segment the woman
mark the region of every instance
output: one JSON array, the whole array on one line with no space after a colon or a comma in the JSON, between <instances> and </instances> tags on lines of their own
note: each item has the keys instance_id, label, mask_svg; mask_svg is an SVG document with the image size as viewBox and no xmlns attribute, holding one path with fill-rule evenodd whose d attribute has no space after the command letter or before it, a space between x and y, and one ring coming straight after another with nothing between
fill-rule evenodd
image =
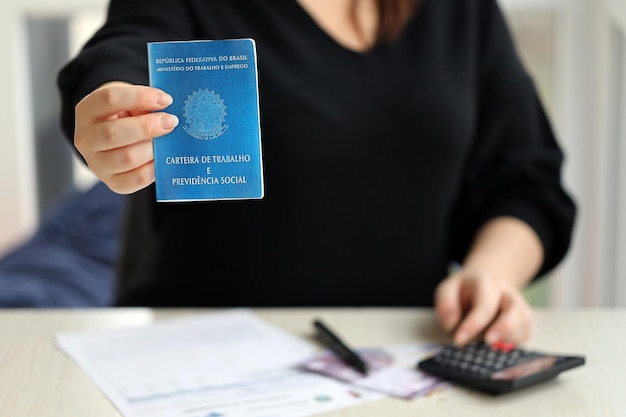
<instances>
[{"instance_id":1,"label":"woman","mask_svg":"<svg viewBox=\"0 0 626 417\"><path fill-rule=\"evenodd\" d=\"M117 298L118 305L187 306L434 306L442 325L459 345L481 336L489 343L499 340L522 342L529 337L532 325L531 311L520 289L556 266L568 251L575 214L575 205L561 184L562 151L557 144L532 82L517 55L496 0L211 0L111 0L107 22L59 74L64 130L93 172L114 191L130 195L123 256L120 262ZM257 44L265 187L263 200L192 203L155 203L152 139L170 133L179 121L166 111L173 98L148 85L146 43L153 40L253 38ZM463 266L448 272L454 262Z\"/></svg>"}]
</instances>

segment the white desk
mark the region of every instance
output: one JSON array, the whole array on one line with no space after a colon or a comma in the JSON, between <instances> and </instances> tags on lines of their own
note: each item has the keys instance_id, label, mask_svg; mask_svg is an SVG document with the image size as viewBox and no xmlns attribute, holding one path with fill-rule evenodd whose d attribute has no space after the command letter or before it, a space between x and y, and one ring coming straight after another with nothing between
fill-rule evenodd
<instances>
[{"instance_id":1,"label":"white desk","mask_svg":"<svg viewBox=\"0 0 626 417\"><path fill-rule=\"evenodd\" d=\"M587 363L582 367L567 371L549 382L517 392L498 397L473 392L456 386L430 396L409 401L385 398L323 414L324 417L340 416L345 417L459 416L536 417L548 416L569 417L581 416L590 417L626 416L626 310L536 310L534 336L525 346L539 350L585 355ZM83 371L54 346L54 333L144 324L163 318L179 317L203 310L98 309L94 310L0 310L0 417L116 417L120 414ZM354 347L426 342L447 342L447 336L440 331L430 310L405 309L256 309L256 314L298 336L309 337L312 333L311 320L317 315L335 327Z\"/></svg>"}]
</instances>

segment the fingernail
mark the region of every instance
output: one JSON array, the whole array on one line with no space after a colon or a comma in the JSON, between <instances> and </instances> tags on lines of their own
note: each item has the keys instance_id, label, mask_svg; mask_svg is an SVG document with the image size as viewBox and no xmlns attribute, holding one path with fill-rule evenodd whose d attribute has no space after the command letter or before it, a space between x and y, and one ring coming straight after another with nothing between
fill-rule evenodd
<instances>
[{"instance_id":1,"label":"fingernail","mask_svg":"<svg viewBox=\"0 0 626 417\"><path fill-rule=\"evenodd\" d=\"M160 124L163 129L172 129L176 127L179 123L179 120L177 116L169 114L164 114L160 119Z\"/></svg>"},{"instance_id":2,"label":"fingernail","mask_svg":"<svg viewBox=\"0 0 626 417\"><path fill-rule=\"evenodd\" d=\"M168 94L163 93L159 93L157 96L157 103L162 106L168 106L172 104L173 102L173 97Z\"/></svg>"}]
</instances>

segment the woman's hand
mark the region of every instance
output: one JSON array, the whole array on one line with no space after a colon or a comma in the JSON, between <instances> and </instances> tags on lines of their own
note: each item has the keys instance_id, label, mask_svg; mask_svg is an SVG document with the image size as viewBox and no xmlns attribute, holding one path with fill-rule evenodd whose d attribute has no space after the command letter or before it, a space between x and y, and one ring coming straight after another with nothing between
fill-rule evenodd
<instances>
[{"instance_id":1,"label":"woman's hand","mask_svg":"<svg viewBox=\"0 0 626 417\"><path fill-rule=\"evenodd\" d=\"M146 187L155 181L154 164L152 139L171 132L179 123L177 116L160 111L172 104L172 97L159 89L146 86L138 86L120 82L112 82L103 85L91 93L78 103L75 109L76 122L75 127L74 144L96 176L112 190L121 194L129 194Z\"/></svg>"},{"instance_id":2,"label":"woman's hand","mask_svg":"<svg viewBox=\"0 0 626 417\"><path fill-rule=\"evenodd\" d=\"M532 311L530 306L519 289L509 281L485 274L462 269L448 277L440 283L435 294L435 306L436 312L442 326L445 330L453 332L453 340L456 345L463 345L473 340L482 339L489 344L501 341L519 343L526 341L530 337L532 330Z\"/></svg>"},{"instance_id":3,"label":"woman's hand","mask_svg":"<svg viewBox=\"0 0 626 417\"><path fill-rule=\"evenodd\" d=\"M543 261L543 247L538 235L526 222L513 217L504 216L491 219L480 228L461 268L443 280L435 290L435 309L443 328L448 331L453 331L454 344L463 345L472 340L481 339L490 344L500 341L518 343L526 341L530 337L532 329L532 310L521 291L539 271Z\"/></svg>"}]
</instances>

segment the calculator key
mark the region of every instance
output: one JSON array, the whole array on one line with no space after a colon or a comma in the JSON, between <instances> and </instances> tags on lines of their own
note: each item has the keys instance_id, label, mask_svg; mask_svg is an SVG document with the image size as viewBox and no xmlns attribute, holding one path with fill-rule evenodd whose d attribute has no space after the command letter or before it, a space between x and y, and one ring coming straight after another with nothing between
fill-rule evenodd
<instances>
[{"instance_id":1,"label":"calculator key","mask_svg":"<svg viewBox=\"0 0 626 417\"><path fill-rule=\"evenodd\" d=\"M505 352L509 352L514 350L516 346L513 342L499 341L492 344L491 347L499 351Z\"/></svg>"}]
</instances>

